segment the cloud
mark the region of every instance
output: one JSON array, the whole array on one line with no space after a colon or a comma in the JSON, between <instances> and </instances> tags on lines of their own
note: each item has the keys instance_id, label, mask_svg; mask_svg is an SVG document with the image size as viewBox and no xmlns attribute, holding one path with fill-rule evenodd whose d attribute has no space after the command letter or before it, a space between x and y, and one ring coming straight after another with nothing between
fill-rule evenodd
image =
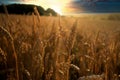
<instances>
[{"instance_id":1,"label":"cloud","mask_svg":"<svg viewBox=\"0 0 120 80\"><path fill-rule=\"evenodd\" d=\"M7 4L17 2L21 2L21 0L0 0L0 4Z\"/></svg>"},{"instance_id":2,"label":"cloud","mask_svg":"<svg viewBox=\"0 0 120 80\"><path fill-rule=\"evenodd\" d=\"M69 3L69 8L75 9L74 10L75 13L84 12L94 12L92 13L97 12L120 12L120 0L113 0L115 1L111 0L74 0L76 1L71 1L70 5Z\"/></svg>"},{"instance_id":3,"label":"cloud","mask_svg":"<svg viewBox=\"0 0 120 80\"><path fill-rule=\"evenodd\" d=\"M18 0L0 0L0 2L12 1L20 1Z\"/></svg>"},{"instance_id":4,"label":"cloud","mask_svg":"<svg viewBox=\"0 0 120 80\"><path fill-rule=\"evenodd\" d=\"M64 11L62 12L74 13L89 12L94 12L92 13L97 12L120 12L120 0L0 0L0 4L3 3L7 4L10 3L22 3L35 4L39 5L45 8L46 9L50 7L51 8L57 6L62 10Z\"/></svg>"},{"instance_id":5,"label":"cloud","mask_svg":"<svg viewBox=\"0 0 120 80\"><path fill-rule=\"evenodd\" d=\"M68 6L68 8L72 9L75 13L86 12L86 11L90 12L88 8L92 8L94 5L94 3L93 2L89 2L80 0L75 0L77 1L71 1Z\"/></svg>"},{"instance_id":6,"label":"cloud","mask_svg":"<svg viewBox=\"0 0 120 80\"><path fill-rule=\"evenodd\" d=\"M20 3L23 2L21 3L26 2L34 2L39 0L0 0L0 3L6 3L4 4L9 3Z\"/></svg>"}]
</instances>

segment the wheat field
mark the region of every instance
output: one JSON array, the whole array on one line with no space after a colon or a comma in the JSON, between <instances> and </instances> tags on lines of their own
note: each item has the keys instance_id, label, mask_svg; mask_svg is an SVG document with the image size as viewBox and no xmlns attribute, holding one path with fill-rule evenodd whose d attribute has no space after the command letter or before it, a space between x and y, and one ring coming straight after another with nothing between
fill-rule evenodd
<instances>
[{"instance_id":1,"label":"wheat field","mask_svg":"<svg viewBox=\"0 0 120 80\"><path fill-rule=\"evenodd\" d=\"M48 16L30 15L16 15L0 14L0 64L0 76L2 75L5 80L120 80L120 61L119 63L120 57L120 21L118 20L105 19L105 20L99 18L99 19L88 18L78 17L59 17L61 16L56 17Z\"/></svg>"}]
</instances>

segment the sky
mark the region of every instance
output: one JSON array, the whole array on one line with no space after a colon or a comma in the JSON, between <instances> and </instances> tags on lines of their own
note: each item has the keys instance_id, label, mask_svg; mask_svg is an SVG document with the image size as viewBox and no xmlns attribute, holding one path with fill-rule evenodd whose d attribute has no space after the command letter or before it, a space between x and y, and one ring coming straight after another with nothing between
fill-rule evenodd
<instances>
[{"instance_id":1,"label":"sky","mask_svg":"<svg viewBox=\"0 0 120 80\"><path fill-rule=\"evenodd\" d=\"M5 4L20 3L30 4L34 4L42 6L44 9L51 8L55 10L57 12L61 14L73 14L88 13L107 13L120 12L120 0L0 0L0 4L4 3Z\"/></svg>"}]
</instances>

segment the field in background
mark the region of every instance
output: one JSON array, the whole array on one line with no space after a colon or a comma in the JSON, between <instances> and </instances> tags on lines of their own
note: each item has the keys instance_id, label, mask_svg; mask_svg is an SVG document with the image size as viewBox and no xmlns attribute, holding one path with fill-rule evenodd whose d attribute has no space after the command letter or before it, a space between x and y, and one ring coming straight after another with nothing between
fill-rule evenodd
<instances>
[{"instance_id":1,"label":"field in background","mask_svg":"<svg viewBox=\"0 0 120 80\"><path fill-rule=\"evenodd\" d=\"M120 13L83 13L79 14L67 15L65 16L72 17L78 17L82 18L93 19L106 20L120 20Z\"/></svg>"},{"instance_id":2,"label":"field in background","mask_svg":"<svg viewBox=\"0 0 120 80\"><path fill-rule=\"evenodd\" d=\"M39 16L31 15L33 16L19 15L10 15L0 14L0 27L2 27L7 30L10 34L12 36L16 53L18 57L18 67L20 80L30 80L28 79L37 80L78 80L76 79L83 80L119 80L120 78L120 24L120 19L119 14L115 15L106 15L108 16L100 15L102 16L96 15L81 17L55 17L49 16L47 17L43 16Z\"/></svg>"}]
</instances>

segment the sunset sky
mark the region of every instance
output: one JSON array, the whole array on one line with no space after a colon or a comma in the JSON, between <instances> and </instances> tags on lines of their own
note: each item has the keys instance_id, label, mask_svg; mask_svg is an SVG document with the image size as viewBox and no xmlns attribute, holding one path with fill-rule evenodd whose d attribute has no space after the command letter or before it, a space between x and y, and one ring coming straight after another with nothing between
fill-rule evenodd
<instances>
[{"instance_id":1,"label":"sunset sky","mask_svg":"<svg viewBox=\"0 0 120 80\"><path fill-rule=\"evenodd\" d=\"M44 9L51 8L55 10L57 12L61 14L72 14L87 13L104 13L108 12L106 13L111 12L109 13L114 12L120 12L120 0L0 0L0 4L4 3L5 4L20 3L30 4L34 4L42 6Z\"/></svg>"}]
</instances>

